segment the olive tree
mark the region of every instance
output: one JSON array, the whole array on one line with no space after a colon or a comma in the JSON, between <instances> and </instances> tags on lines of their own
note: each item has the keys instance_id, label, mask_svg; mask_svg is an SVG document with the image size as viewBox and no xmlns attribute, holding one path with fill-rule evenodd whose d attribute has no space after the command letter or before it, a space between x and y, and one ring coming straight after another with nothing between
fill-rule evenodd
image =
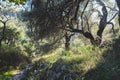
<instances>
[{"instance_id":1,"label":"olive tree","mask_svg":"<svg viewBox=\"0 0 120 80\"><path fill-rule=\"evenodd\" d=\"M116 17L117 13L116 13L111 17L108 20L108 16L110 13L108 12L108 8L112 10L111 6L107 6L107 4L102 0L32 0L31 6L31 10L28 14L27 17L29 21L29 25L28 27L33 35L35 40L43 39L47 37L47 38L56 37L54 38L58 37L58 38L62 35L65 40L65 45L66 49L69 49L70 41L71 37L77 33L81 34L85 37L90 40L90 42L94 45L100 45L102 41L102 34L104 30L108 24L112 25L113 32L114 30L114 25L112 22L112 20ZM98 16L100 16L100 20L98 24L98 29L97 34L96 32L97 37L92 34L91 30L89 30L89 24L90 24L88 20L87 20L89 16L87 16L85 15L92 12L92 13L97 12L98 12ZM94 2L102 8L100 9L96 9L93 4ZM91 4L92 7L88 6Z\"/></svg>"}]
</instances>

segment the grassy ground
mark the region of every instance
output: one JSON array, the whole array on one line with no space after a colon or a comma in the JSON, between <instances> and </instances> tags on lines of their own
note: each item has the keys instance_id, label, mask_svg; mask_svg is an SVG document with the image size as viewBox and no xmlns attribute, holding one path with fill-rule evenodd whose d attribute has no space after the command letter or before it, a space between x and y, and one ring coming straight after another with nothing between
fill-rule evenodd
<instances>
[{"instance_id":1,"label":"grassy ground","mask_svg":"<svg viewBox=\"0 0 120 80\"><path fill-rule=\"evenodd\" d=\"M43 76L42 79L43 80L48 80L48 77L50 77L49 73L47 78L45 75L47 74L48 70L54 71L57 67L55 65L57 61L57 66L61 66L61 67L65 65L65 69L63 72L60 70L57 71L60 72L64 75L61 75L59 79L52 79L55 80L63 80L63 77L67 76L69 73L72 77L72 80L120 80L120 44L120 37L117 37L111 41L110 45L107 46L103 48L99 48L95 46L89 45L91 44L83 45L85 44L78 40L77 38L71 45L71 49L70 51L66 51L62 48L64 47L59 48L41 56L38 56L32 59L32 62L36 64L32 70L28 72L25 79L22 80L39 80L37 79L41 77L39 76ZM19 72L18 70L14 70L12 71L8 71L0 74L0 80L9 80L10 77ZM38 67L41 63L42 65L43 60L48 63L50 64L46 66L48 67L44 69L40 71ZM39 73L34 77L30 77L33 75L35 70L39 70ZM70 78L66 79L64 80L70 80L68 79Z\"/></svg>"},{"instance_id":2,"label":"grassy ground","mask_svg":"<svg viewBox=\"0 0 120 80\"><path fill-rule=\"evenodd\" d=\"M54 65L57 61L57 66L61 66L61 67L65 65L66 67L64 73L64 75L60 76L60 79L55 78L55 80L63 80L63 77L67 76L68 74L72 75L72 80L120 80L120 50L119 52L120 46L120 36L112 41L111 45L108 46L103 48L99 48L94 46L81 44L80 42L76 43L77 41L71 45L71 49L70 51L66 51L62 48L60 48L49 53L40 57L33 59L33 62L38 62L36 63L40 64L41 60L46 60L44 61L50 63L49 68L49 70L56 70ZM48 70L44 70L42 71L38 72L39 76L35 76L38 78L26 78L27 80L29 79L38 80L39 77L40 79L40 76L45 76L48 72L46 71ZM28 73L32 73L29 75L33 75L34 70L37 69L38 66L35 66L37 67ZM43 78L43 80L50 80L47 78ZM62 73L62 71L58 71L56 74L60 72ZM48 75L48 77L52 77L49 74ZM45 75L41 75L42 72L42 74L44 73ZM64 80L68 80L70 79L66 79ZM58 61L59 60L61 61Z\"/></svg>"}]
</instances>

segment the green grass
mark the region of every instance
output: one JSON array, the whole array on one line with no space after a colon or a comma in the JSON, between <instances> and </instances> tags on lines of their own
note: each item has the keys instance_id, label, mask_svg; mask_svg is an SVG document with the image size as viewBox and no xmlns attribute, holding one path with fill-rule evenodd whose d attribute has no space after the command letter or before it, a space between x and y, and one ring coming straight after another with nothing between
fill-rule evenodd
<instances>
[{"instance_id":1,"label":"green grass","mask_svg":"<svg viewBox=\"0 0 120 80\"><path fill-rule=\"evenodd\" d=\"M38 78L33 78L31 79L36 80L42 76L44 77L43 80L46 80L45 76L43 75L47 74L47 70L53 70L54 72L56 62L57 62L57 66L62 67L64 65L66 66L65 71L64 69L63 73L61 72L63 71L58 71L64 75L60 76L60 79L55 79L58 80L62 80L64 76L68 76L68 75L72 74L72 76L73 80L120 80L120 62L120 50L119 52L120 46L120 39L118 36L118 38L113 40L111 46L106 47L102 48L97 47L95 46L89 45L85 45L78 42L71 45L71 50L67 51L61 48L55 50L49 53L35 59L33 59L33 62L37 62L39 65L41 61L41 59L49 63L48 67L46 69L42 70L38 73L40 75L36 77ZM31 75L33 75L33 74L30 70ZM80 46L78 45L74 45L76 44L80 44ZM37 69L38 66L37 65L35 69ZM77 73L77 77L76 75ZM50 75L49 77L51 77ZM34 72L34 69L33 70ZM29 79L29 76L28 77Z\"/></svg>"},{"instance_id":2,"label":"green grass","mask_svg":"<svg viewBox=\"0 0 120 80\"><path fill-rule=\"evenodd\" d=\"M62 60L58 62L58 66L61 66L66 65L65 75L68 75L66 74L71 72L76 73L80 73L80 76L75 78L77 80L78 77L78 80L81 78L84 78L84 75L90 70L96 67L97 66L97 62L98 64L101 60L102 52L106 49L101 49L97 47L89 45L83 45L82 47L78 47L74 46L70 48L72 49L69 51L67 51L61 48L62 49L58 49L51 52L47 54L37 58L33 59L33 62L38 62L36 63L40 64L39 61L40 63L41 59L46 61L46 62L50 63L51 66L49 66L49 69L52 69L54 66L54 62L55 64L57 60L61 59ZM46 70L41 71L44 73L46 73ZM28 72L30 73L32 73L32 71ZM38 73L41 74L41 73L42 72ZM37 70L37 65L36 68ZM31 75L33 74L29 74ZM37 80L36 78L35 80Z\"/></svg>"},{"instance_id":3,"label":"green grass","mask_svg":"<svg viewBox=\"0 0 120 80\"><path fill-rule=\"evenodd\" d=\"M120 50L119 52L120 46L120 37L116 37L115 39L111 40L111 45L103 48L101 48L88 44L86 45L80 41L79 40L79 39L72 43L70 47L71 49L68 51L64 50L64 47L58 48L49 52L46 54L41 55L34 58L32 58L32 63L34 63L34 65L32 69L27 73L25 78L22 80L35 80L43 78L41 79L43 80L47 80L48 77L53 77L51 75L46 72L50 71L54 71L58 68L56 67L61 67L65 65L65 70L62 71L58 69L59 70L58 73L61 72L62 75L61 75L59 79L54 79L57 80L63 80L64 77L67 76L71 75L73 80L120 80ZM10 80L8 79L16 73L16 69L15 71L8 71L0 74L0 79L5 80ZM40 64L43 64L46 63L44 68L40 70L39 67ZM38 72L36 76L34 77L30 77L34 75L34 71L37 70ZM48 76L47 78L46 76L47 74ZM56 66L54 65L57 64Z\"/></svg>"},{"instance_id":4,"label":"green grass","mask_svg":"<svg viewBox=\"0 0 120 80\"><path fill-rule=\"evenodd\" d=\"M19 70L11 70L9 71L0 73L0 80L10 80L11 77L19 72Z\"/></svg>"}]
</instances>

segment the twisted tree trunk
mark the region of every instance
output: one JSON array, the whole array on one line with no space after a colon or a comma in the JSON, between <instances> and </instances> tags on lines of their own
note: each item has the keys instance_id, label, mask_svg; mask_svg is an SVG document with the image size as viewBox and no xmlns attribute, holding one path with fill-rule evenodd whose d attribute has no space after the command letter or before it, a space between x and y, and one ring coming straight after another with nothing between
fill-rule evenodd
<instances>
[{"instance_id":1,"label":"twisted tree trunk","mask_svg":"<svg viewBox=\"0 0 120 80\"><path fill-rule=\"evenodd\" d=\"M118 14L119 12L118 16L119 26L120 24L120 0L116 0L116 2L119 10Z\"/></svg>"},{"instance_id":2,"label":"twisted tree trunk","mask_svg":"<svg viewBox=\"0 0 120 80\"><path fill-rule=\"evenodd\" d=\"M108 14L105 4L100 0L96 0L101 7L102 5L102 14L103 14L100 20L99 24L99 28L97 32L97 36L98 36L96 39L96 43L99 45L101 43L102 39L102 34L107 24L107 18Z\"/></svg>"}]
</instances>

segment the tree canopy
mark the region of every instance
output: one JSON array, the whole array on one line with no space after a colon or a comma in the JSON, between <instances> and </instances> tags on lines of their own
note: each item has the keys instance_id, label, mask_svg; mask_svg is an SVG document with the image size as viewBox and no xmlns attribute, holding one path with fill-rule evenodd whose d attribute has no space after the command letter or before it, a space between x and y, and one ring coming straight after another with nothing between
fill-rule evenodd
<instances>
[{"instance_id":1,"label":"tree canopy","mask_svg":"<svg viewBox=\"0 0 120 80\"><path fill-rule=\"evenodd\" d=\"M28 15L28 19L30 22L29 27L33 35L36 40L42 39L48 37L54 36L56 37L60 35L63 36L67 36L65 37L64 37L66 41L67 42L69 42L71 37L72 36L77 33L83 34L82 35L90 40L92 44L99 45L100 45L102 40L102 36L103 32L107 25L111 25L112 26L113 34L114 32L114 23L111 21L117 16L115 15L119 14L119 10L116 10L116 7L114 7L107 5L105 1L97 0L58 0L33 0L31 4L31 11ZM100 20L97 24L98 24L98 29L96 35L97 36L93 35L93 31L92 33L90 28L94 22L94 21L92 22L93 21L90 22L91 17L95 18L94 17L93 15L96 11L98 15ZM102 8L100 9L98 9L94 7L94 4L96 4ZM119 7L119 1L117 0L116 1L118 4L118 9ZM114 11L111 13L109 13L109 9L110 10ZM108 16L112 14L114 15L112 16ZM113 6L115 6L114 4ZM91 24L89 23L93 23Z\"/></svg>"}]
</instances>

